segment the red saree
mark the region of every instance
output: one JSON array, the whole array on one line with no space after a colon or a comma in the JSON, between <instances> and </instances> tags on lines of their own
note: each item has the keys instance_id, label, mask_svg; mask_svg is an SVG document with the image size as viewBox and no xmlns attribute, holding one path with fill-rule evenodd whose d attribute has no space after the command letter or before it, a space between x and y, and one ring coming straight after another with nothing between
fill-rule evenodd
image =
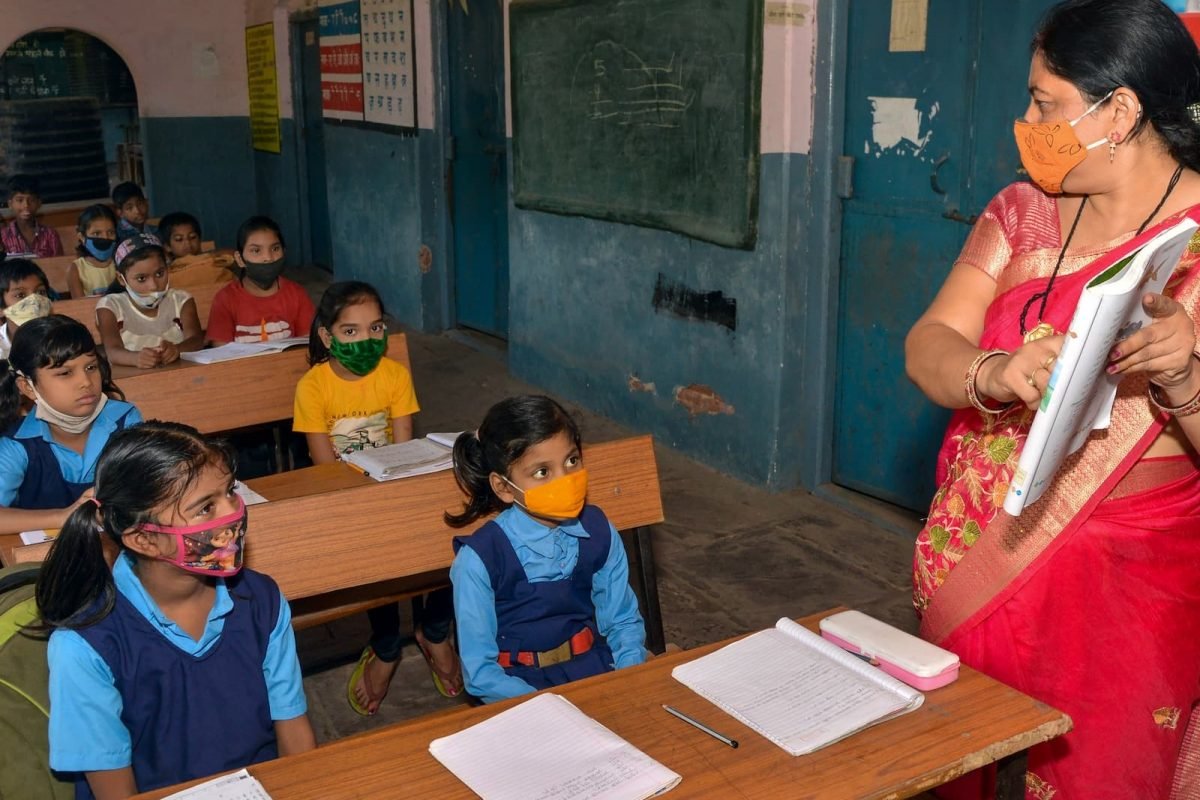
<instances>
[{"instance_id":1,"label":"red saree","mask_svg":"<svg viewBox=\"0 0 1200 800\"><path fill-rule=\"evenodd\" d=\"M1168 421L1148 404L1145 378L1130 377L1121 384L1109 430L1094 433L1065 463L1046 493L1016 520L999 511L1033 414L1018 407L988 418L971 408L958 411L950 422L939 459L938 484L927 525L919 536L914 560L914 601L922 616L922 636L959 654L963 662L1070 714L1076 726L1071 734L1031 750L1026 795L1035 800L1200 799L1200 737L1188 728L1200 696L1200 470L1186 457L1142 458ZM980 347L1013 350L1021 344L1018 316L1030 296L1044 288L1062 244L1055 201L1028 184L1015 184L996 196L974 229L958 262L980 267L998 281L997 296L988 310ZM1096 272L1086 267L1104 252L1123 249L1131 235L1097 247L1068 251L1043 319L1059 331L1066 329L1083 286ZM1200 236L1168 283L1168 292L1200 320ZM944 798L990 797L989 775L979 771L940 791Z\"/></svg>"}]
</instances>

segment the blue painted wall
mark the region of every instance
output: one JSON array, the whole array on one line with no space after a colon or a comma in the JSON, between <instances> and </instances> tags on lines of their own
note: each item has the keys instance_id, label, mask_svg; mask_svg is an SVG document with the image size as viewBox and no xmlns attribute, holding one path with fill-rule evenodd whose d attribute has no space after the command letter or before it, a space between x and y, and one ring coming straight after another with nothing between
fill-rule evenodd
<instances>
[{"instance_id":1,"label":"blue painted wall","mask_svg":"<svg viewBox=\"0 0 1200 800\"><path fill-rule=\"evenodd\" d=\"M800 258L804 224L800 206L809 191L806 156L769 154L762 157L758 243L754 251L727 249L668 232L510 208L510 368L518 376L637 429L653 431L659 440L728 472L756 483L778 486L794 483L799 453L779 448L781 432L806 425L804 419L782 419L784 362L804 357L788 327L799 324L801 302L788 303L788 294L805 268ZM700 292L717 291L737 300L737 330L656 312L651 302L659 273ZM717 395L731 413L692 413L675 399L678 387L707 386Z\"/></svg>"},{"instance_id":2,"label":"blue painted wall","mask_svg":"<svg viewBox=\"0 0 1200 800\"><path fill-rule=\"evenodd\" d=\"M257 212L271 217L279 224L289 245L287 249L287 265L297 265L303 261L302 232L300 212L299 177L294 120L285 117L281 122L281 152L277 154L259 151L253 152Z\"/></svg>"},{"instance_id":3,"label":"blue painted wall","mask_svg":"<svg viewBox=\"0 0 1200 800\"><path fill-rule=\"evenodd\" d=\"M248 117L198 117L178 118L142 117L142 131L151 215L157 216L174 211L188 211L201 221L205 238L231 247L239 224L256 210L254 152L251 147Z\"/></svg>"}]
</instances>

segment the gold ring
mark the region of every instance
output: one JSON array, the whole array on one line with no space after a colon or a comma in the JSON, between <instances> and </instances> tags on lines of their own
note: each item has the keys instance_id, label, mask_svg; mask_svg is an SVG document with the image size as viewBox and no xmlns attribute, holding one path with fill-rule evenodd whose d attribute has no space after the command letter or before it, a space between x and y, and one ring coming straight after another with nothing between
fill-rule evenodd
<instances>
[{"instance_id":1,"label":"gold ring","mask_svg":"<svg viewBox=\"0 0 1200 800\"><path fill-rule=\"evenodd\" d=\"M1026 380L1028 385L1033 388L1037 388L1037 384L1033 377L1029 376Z\"/></svg>"},{"instance_id":2,"label":"gold ring","mask_svg":"<svg viewBox=\"0 0 1200 800\"><path fill-rule=\"evenodd\" d=\"M1043 363L1041 367L1048 371L1051 366L1056 360L1056 355L1051 354Z\"/></svg>"}]
</instances>

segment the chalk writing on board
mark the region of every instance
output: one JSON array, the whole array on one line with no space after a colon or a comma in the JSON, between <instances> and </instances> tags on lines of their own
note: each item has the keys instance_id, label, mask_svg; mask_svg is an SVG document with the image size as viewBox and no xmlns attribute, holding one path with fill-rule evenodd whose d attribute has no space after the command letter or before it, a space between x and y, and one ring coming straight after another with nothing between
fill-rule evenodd
<instances>
[{"instance_id":1,"label":"chalk writing on board","mask_svg":"<svg viewBox=\"0 0 1200 800\"><path fill-rule=\"evenodd\" d=\"M584 68L590 63L588 118L598 122L608 121L623 126L678 128L695 99L695 92L685 88L683 76L683 60L674 52L665 63L649 64L638 53L612 42L601 42L579 64Z\"/></svg>"}]
</instances>

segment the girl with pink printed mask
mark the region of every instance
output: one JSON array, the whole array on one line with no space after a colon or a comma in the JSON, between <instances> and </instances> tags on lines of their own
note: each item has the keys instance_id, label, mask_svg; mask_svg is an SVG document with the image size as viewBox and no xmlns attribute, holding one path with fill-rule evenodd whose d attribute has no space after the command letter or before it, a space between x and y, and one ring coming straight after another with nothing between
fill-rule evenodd
<instances>
[{"instance_id":1,"label":"girl with pink printed mask","mask_svg":"<svg viewBox=\"0 0 1200 800\"><path fill-rule=\"evenodd\" d=\"M73 510L52 547L35 590L41 627L52 631L48 645L50 713L49 732L51 768L75 777L77 797L123 797L314 748L316 742L307 715L288 604L271 578L242 567L247 525L246 506L234 491L233 451L185 425L152 421L115 433L99 459L93 496Z\"/></svg>"}]
</instances>

